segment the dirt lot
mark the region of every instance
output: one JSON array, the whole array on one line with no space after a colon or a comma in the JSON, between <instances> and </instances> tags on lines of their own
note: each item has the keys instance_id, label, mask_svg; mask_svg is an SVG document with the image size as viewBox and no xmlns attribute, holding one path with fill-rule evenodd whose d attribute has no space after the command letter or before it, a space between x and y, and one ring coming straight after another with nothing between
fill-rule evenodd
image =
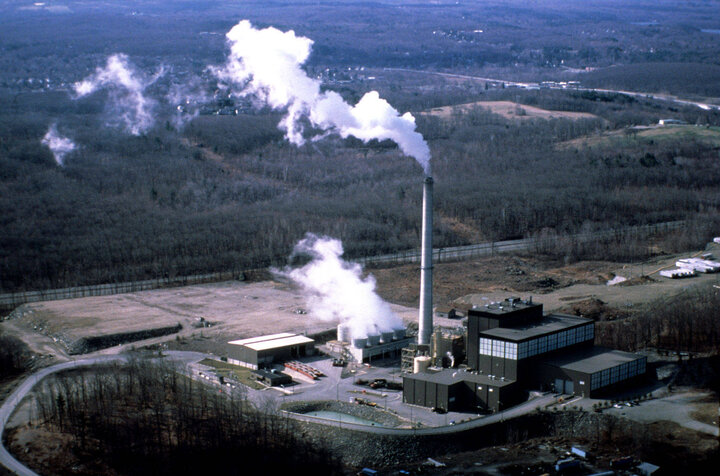
<instances>
[{"instance_id":1,"label":"dirt lot","mask_svg":"<svg viewBox=\"0 0 720 476\"><path fill-rule=\"evenodd\" d=\"M62 359L67 357L64 346L56 342L70 341L87 336L100 336L135 330L149 329L180 323L183 328L178 334L182 337L201 337L213 340L224 341L280 332L315 333L335 327L338 322L322 322L305 309L305 299L301 294L284 284L270 281L250 283L232 281L228 282L116 295L27 304L14 314L15 318L0 323L6 332L18 335L31 346L33 351L43 354L51 353ZM393 311L407 322L417 319L417 310L394 304ZM174 335L147 340L143 344L176 339ZM208 321L211 327L201 327L200 317ZM117 352L117 347L107 350Z\"/></svg>"},{"instance_id":2,"label":"dirt lot","mask_svg":"<svg viewBox=\"0 0 720 476\"><path fill-rule=\"evenodd\" d=\"M580 262L566 265L561 262L523 256L503 255L454 263L437 263L434 268L434 304L446 306L460 306L483 305L489 301L500 301L512 295L521 297L534 296L535 301L543 303L545 311L567 311L573 304L595 299L601 300L605 305L604 312L613 313L630 311L662 297L668 297L701 283L720 283L720 274L702 274L692 278L672 280L659 276L658 271L673 266L677 259L699 253L686 254L658 257L642 263L629 264L599 261ZM419 273L417 265L406 265L398 267L371 270L377 279L378 287L383 298L392 302L409 306L417 306L419 295ZM625 282L613 285L606 284L617 275L626 278ZM710 246L716 256L720 256L720 246Z\"/></svg>"},{"instance_id":3,"label":"dirt lot","mask_svg":"<svg viewBox=\"0 0 720 476\"><path fill-rule=\"evenodd\" d=\"M313 317L302 294L284 283L265 281L252 283L232 281L126 294L27 304L14 312L10 319L0 323L5 332L17 335L35 352L62 360L67 359L67 342L90 336L101 336L181 324L183 329L177 334L142 341L142 345L184 338L217 342L279 332L316 333L334 328L338 322L324 322ZM533 296L548 311L581 312L585 314L600 312L604 316L619 317L658 298L670 296L696 284L708 282L720 284L720 274L698 276L690 279L672 280L658 276L656 271L672 265L679 256L667 256L642 263L630 264L596 261L569 264L527 256L501 255L460 262L435 264L434 303L439 306L467 307L504 299L512 295L522 297ZM393 304L393 310L407 323L417 322L419 270L416 264L367 270L376 277L380 295ZM460 325L458 320L436 319L437 324L453 327ZM618 275L629 280L609 287L607 281ZM103 352L118 352L117 345ZM211 326L202 328L201 317Z\"/></svg>"}]
</instances>

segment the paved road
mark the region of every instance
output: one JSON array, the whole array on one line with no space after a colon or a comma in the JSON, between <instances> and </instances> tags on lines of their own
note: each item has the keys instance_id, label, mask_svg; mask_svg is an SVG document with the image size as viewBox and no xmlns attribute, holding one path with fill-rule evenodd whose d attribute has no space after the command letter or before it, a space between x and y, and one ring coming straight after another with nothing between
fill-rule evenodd
<instances>
[{"instance_id":1,"label":"paved road","mask_svg":"<svg viewBox=\"0 0 720 476\"><path fill-rule=\"evenodd\" d=\"M419 436L452 434L485 426L520 416L533 411L539 407L543 407L555 401L555 397L550 394L527 401L522 404L492 415L446 426L417 428L417 429L383 427L341 422L304 415L286 413L294 419L311 422L321 422L327 425L375 434L402 436L414 435ZM428 411L423 408L421 410Z\"/></svg>"}]
</instances>

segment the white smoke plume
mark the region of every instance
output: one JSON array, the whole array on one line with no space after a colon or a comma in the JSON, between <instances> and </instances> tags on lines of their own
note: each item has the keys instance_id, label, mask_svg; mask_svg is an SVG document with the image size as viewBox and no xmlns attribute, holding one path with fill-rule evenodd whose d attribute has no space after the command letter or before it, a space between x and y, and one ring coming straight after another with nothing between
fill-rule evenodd
<instances>
[{"instance_id":1,"label":"white smoke plume","mask_svg":"<svg viewBox=\"0 0 720 476\"><path fill-rule=\"evenodd\" d=\"M336 133L344 138L352 136L364 141L392 139L405 154L415 158L425 171L426 175L430 175L430 154L429 149L421 134L416 131L415 119L410 113L400 114L375 91L368 92L355 106L348 105L336 92L321 92L319 80L308 77L302 67L311 52L312 40L298 36L292 30L284 32L271 27L259 30L254 28L249 21L243 19L226 34L231 51L225 64L211 69L218 79L239 95L255 97L276 109L288 109L280 125L289 141L301 146L305 141L302 119L307 119L315 127L331 133Z\"/></svg>"},{"instance_id":2,"label":"white smoke plume","mask_svg":"<svg viewBox=\"0 0 720 476\"><path fill-rule=\"evenodd\" d=\"M404 328L402 321L391 309L389 304L380 298L376 292L376 282L373 276L362 277L362 269L359 264L347 262L341 258L343 251L342 243L338 240L328 237L322 237L309 233L294 247L293 256L309 256L312 260L302 267L293 269L289 268L275 272L280 275L289 278L303 290L308 297L308 306L314 316L326 321L339 321L350 328L353 338L360 338L381 332L388 332L398 328Z\"/></svg>"},{"instance_id":3,"label":"white smoke plume","mask_svg":"<svg viewBox=\"0 0 720 476\"><path fill-rule=\"evenodd\" d=\"M154 118L153 111L156 105L155 101L145 95L146 88L152 84L163 74L162 70L155 75L149 78L142 77L129 62L126 54L116 54L109 57L104 68L98 67L93 75L73 85L78 98L91 94L102 88L107 90L113 105L112 112L114 116L109 122L122 124L126 131L134 135L142 134L154 125Z\"/></svg>"},{"instance_id":4,"label":"white smoke plume","mask_svg":"<svg viewBox=\"0 0 720 476\"><path fill-rule=\"evenodd\" d=\"M63 166L65 156L77 148L76 144L70 139L59 134L57 130L56 124L52 124L42 139L41 143L49 148L53 154L58 165Z\"/></svg>"},{"instance_id":5,"label":"white smoke plume","mask_svg":"<svg viewBox=\"0 0 720 476\"><path fill-rule=\"evenodd\" d=\"M165 96L167 103L174 106L174 113L172 119L172 123L177 129L181 129L199 115L201 106L212 100L212 96L206 91L206 85L198 78L194 77L183 83L173 83Z\"/></svg>"}]
</instances>

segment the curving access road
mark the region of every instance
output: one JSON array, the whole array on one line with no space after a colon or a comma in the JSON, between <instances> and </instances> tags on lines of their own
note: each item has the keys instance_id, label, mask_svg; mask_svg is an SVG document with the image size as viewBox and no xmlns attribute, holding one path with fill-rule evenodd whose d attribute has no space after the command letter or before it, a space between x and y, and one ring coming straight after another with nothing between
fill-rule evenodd
<instances>
[{"instance_id":1,"label":"curving access road","mask_svg":"<svg viewBox=\"0 0 720 476\"><path fill-rule=\"evenodd\" d=\"M116 361L126 361L131 356L124 354L117 355L107 355L56 364L42 369L29 376L7 397L0 407L0 463L14 473L21 476L40 476L13 457L4 446L2 438L6 425L15 409L20 403L32 390L36 384L49 375L71 369L96 365ZM205 355L195 352L167 352L166 354L174 361L185 364L202 359Z\"/></svg>"},{"instance_id":2,"label":"curving access road","mask_svg":"<svg viewBox=\"0 0 720 476\"><path fill-rule=\"evenodd\" d=\"M555 400L552 395L545 395L499 413L481 418L446 426L418 428L416 429L379 427L341 422L292 413L285 412L288 417L302 421L325 424L367 433L399 436L406 435L436 435L451 434L492 424L507 419L513 418L532 411L536 408L547 405ZM97 365L117 361L127 361L131 356L127 354L101 356L61 363L44 368L27 377L8 397L0 407L0 436L4 433L5 427L16 408L41 380L50 375L66 370ZM14 473L21 476L40 476L12 456L2 444L0 444L0 463ZM198 352L168 351L165 356L181 364L188 364L199 361L209 356ZM316 390L327 395L334 393L335 382L328 380L328 384Z\"/></svg>"}]
</instances>

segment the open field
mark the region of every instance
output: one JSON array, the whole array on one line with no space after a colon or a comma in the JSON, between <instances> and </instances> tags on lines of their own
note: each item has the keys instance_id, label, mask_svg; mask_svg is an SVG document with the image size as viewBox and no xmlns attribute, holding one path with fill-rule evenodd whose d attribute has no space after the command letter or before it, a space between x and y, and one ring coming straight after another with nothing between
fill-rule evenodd
<instances>
[{"instance_id":1,"label":"open field","mask_svg":"<svg viewBox=\"0 0 720 476\"><path fill-rule=\"evenodd\" d=\"M720 147L720 127L714 127L687 125L661 126L656 126L631 128L612 131L595 136L578 138L558 144L558 149L565 149L589 147L636 147L646 145L660 145L664 142L675 141L695 141L711 147Z\"/></svg>"},{"instance_id":2,"label":"open field","mask_svg":"<svg viewBox=\"0 0 720 476\"><path fill-rule=\"evenodd\" d=\"M462 113L470 111L476 108L482 108L508 119L528 120L533 119L570 119L574 120L583 119L599 119L596 115L582 112L560 111L549 110L508 101L479 101L464 104L434 108L425 114L444 118L448 118L457 113Z\"/></svg>"}]
</instances>

